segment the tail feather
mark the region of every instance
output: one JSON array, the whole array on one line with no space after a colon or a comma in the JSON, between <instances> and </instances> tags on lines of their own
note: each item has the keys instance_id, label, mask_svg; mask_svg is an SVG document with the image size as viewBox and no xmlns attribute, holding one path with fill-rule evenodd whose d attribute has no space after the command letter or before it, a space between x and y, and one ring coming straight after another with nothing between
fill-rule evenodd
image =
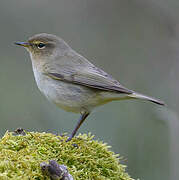
<instances>
[{"instance_id":1,"label":"tail feather","mask_svg":"<svg viewBox=\"0 0 179 180\"><path fill-rule=\"evenodd\" d=\"M152 97L147 96L139 93L134 92L134 93L128 95L128 96L133 98L147 100L151 102L155 103L159 105L165 105L165 103L164 102L159 100Z\"/></svg>"}]
</instances>

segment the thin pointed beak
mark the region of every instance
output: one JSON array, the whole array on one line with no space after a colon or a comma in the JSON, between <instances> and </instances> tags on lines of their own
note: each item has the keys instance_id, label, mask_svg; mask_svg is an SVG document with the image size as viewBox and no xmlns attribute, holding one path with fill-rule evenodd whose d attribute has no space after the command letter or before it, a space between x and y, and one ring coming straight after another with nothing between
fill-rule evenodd
<instances>
[{"instance_id":1,"label":"thin pointed beak","mask_svg":"<svg viewBox=\"0 0 179 180\"><path fill-rule=\"evenodd\" d=\"M30 43L26 42L16 42L13 44L21 46L28 47L30 46Z\"/></svg>"}]
</instances>

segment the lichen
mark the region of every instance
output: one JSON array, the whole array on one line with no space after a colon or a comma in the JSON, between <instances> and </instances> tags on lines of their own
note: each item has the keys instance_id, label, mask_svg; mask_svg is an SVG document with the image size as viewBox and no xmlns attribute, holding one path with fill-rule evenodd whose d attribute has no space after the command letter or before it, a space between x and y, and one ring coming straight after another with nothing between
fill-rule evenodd
<instances>
[{"instance_id":1,"label":"lichen","mask_svg":"<svg viewBox=\"0 0 179 180\"><path fill-rule=\"evenodd\" d=\"M63 164L68 167L68 170L75 180L133 180L125 171L126 166L121 164L120 165L120 160L119 155L109 150L109 146L102 142L93 139L94 137L89 134L78 135L77 137L73 138L70 142L66 142L67 136L59 136L49 133L27 132L25 136L14 136L12 132L6 132L4 136L0 141L0 180L12 179L17 180L24 180L28 179L33 180L40 180L49 179L48 177L44 177L43 173L41 172L40 163L47 162L52 159L57 161L59 164Z\"/></svg>"}]
</instances>

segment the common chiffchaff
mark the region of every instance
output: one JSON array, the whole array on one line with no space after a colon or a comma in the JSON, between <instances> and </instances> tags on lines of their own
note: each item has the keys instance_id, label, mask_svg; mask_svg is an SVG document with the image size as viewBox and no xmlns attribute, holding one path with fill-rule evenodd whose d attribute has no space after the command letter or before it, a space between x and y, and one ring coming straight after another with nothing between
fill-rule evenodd
<instances>
[{"instance_id":1,"label":"common chiffchaff","mask_svg":"<svg viewBox=\"0 0 179 180\"><path fill-rule=\"evenodd\" d=\"M54 103L59 107L67 111L77 113L81 113L81 116L75 128L72 132L70 136L67 141L71 140L73 138L80 126L95 107L102 105L115 100L134 99L141 99L150 101L160 105L165 105L162 101L140 94L128 89L123 86L116 80L105 72L91 63L85 58L73 50L65 41L58 37L50 34L43 33L32 36L27 42L16 42L17 45L23 46L27 49L30 54L34 74L37 85L41 92L46 96L48 100Z\"/></svg>"}]
</instances>

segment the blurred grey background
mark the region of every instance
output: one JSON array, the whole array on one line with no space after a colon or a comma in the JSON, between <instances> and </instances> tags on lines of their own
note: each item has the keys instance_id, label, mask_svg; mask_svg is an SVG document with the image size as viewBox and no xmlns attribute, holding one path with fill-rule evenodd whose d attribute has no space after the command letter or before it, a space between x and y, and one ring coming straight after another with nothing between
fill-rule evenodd
<instances>
[{"instance_id":1,"label":"blurred grey background","mask_svg":"<svg viewBox=\"0 0 179 180\"><path fill-rule=\"evenodd\" d=\"M179 54L179 0L173 0L169 1L159 0L61 0L12 0L0 1L0 96L0 134L1 136L8 130L12 131L18 127L22 127L30 131L63 132L70 132L74 127L79 115L65 112L47 101L37 88L32 72L30 59L28 53L22 48L14 46L13 41L23 41L34 34L44 32L55 34L61 37L66 41L77 51L86 57L96 65L112 75L121 82L124 86L151 96L157 97L165 101L168 106L163 108L154 104L138 101L128 101L114 102L101 107L91 114L91 115L83 125L79 132L84 133L90 132L95 135L96 139L102 140L112 146L112 150L124 157L124 162L128 167L129 174L134 178L138 178L146 180L173 180L178 179L179 173L178 169L179 165L179 120L178 116L179 98L179 60L178 62Z\"/></svg>"}]
</instances>

